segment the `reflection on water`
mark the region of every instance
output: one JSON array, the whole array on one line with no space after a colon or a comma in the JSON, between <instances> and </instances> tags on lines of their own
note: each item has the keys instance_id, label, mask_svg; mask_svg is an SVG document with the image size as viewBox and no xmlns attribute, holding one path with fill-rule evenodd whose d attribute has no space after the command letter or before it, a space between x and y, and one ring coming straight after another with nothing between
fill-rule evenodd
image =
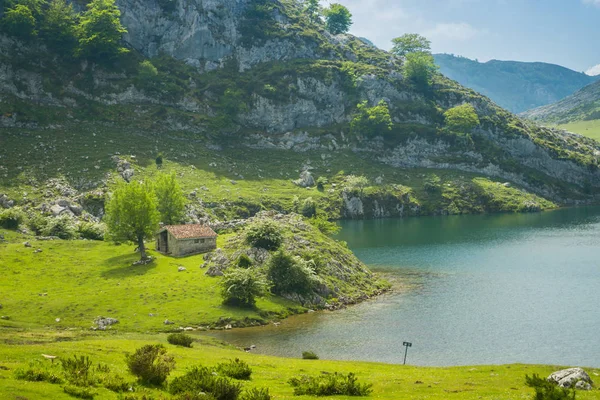
<instances>
[{"instance_id":1,"label":"reflection on water","mask_svg":"<svg viewBox=\"0 0 600 400\"><path fill-rule=\"evenodd\" d=\"M403 354L402 341L411 341L414 345L409 351L408 363L423 365L453 365L521 362L600 366L600 313L598 309L600 281L600 208L579 208L536 214L519 214L412 218L403 220L345 221L339 239L347 241L353 252L373 269L392 274L400 284L400 290L342 311L311 313L282 321L281 325L214 333L219 337L242 346L257 345L258 351L270 354L297 357L305 350L315 351L321 358L401 362Z\"/></svg>"}]
</instances>

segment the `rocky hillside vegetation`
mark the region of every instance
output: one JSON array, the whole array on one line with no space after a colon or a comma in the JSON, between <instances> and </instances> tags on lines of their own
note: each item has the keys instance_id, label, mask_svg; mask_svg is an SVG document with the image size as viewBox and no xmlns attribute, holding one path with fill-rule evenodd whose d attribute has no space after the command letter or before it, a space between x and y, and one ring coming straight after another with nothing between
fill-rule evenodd
<instances>
[{"instance_id":1,"label":"rocky hillside vegetation","mask_svg":"<svg viewBox=\"0 0 600 400\"><path fill-rule=\"evenodd\" d=\"M94 24L81 24L95 17L77 1L75 11L88 13L72 15L73 42L52 43L41 27L33 26L27 37L6 29L0 37L0 123L3 127L3 170L0 176L1 190L22 205L50 208L65 195L78 204L98 201L116 178L151 173L157 153L164 153L167 167L179 170L188 182L181 183L212 217L228 218L249 215L269 206L288 212L311 197L330 218L355 218L467 212L540 210L549 205L528 191L563 205L596 201L600 186L598 143L521 120L479 94L435 73L425 80L413 79L408 63L347 34L331 35L320 21L308 20L300 3L289 0L274 2L262 0L223 1L201 0L144 1L117 0L122 26L118 30L124 47L111 50L106 57L98 57L105 49L94 47ZM448 125L445 112L466 103L471 104L478 121L468 128ZM63 186L75 189L76 193L62 193ZM56 51L57 46L71 46L69 51ZM112 3L107 0L95 0L92 5Z\"/></svg>"},{"instance_id":2,"label":"rocky hillside vegetation","mask_svg":"<svg viewBox=\"0 0 600 400\"><path fill-rule=\"evenodd\" d=\"M451 79L488 97L502 107L514 113L518 113L557 102L599 79L594 77L556 65L538 62L522 62L493 60L483 63L463 57L446 54L437 54L433 56L440 67L440 72Z\"/></svg>"},{"instance_id":3,"label":"rocky hillside vegetation","mask_svg":"<svg viewBox=\"0 0 600 400\"><path fill-rule=\"evenodd\" d=\"M556 103L534 109L521 114L525 117L537 121L550 122L562 124L577 121L590 121L600 119L600 81L587 86L570 96Z\"/></svg>"}]
</instances>

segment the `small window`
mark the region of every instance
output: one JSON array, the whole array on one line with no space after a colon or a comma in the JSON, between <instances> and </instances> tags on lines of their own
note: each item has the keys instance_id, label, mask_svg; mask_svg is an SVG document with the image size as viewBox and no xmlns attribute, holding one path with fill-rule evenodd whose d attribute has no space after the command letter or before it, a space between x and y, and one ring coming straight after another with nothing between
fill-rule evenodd
<instances>
[{"instance_id":1,"label":"small window","mask_svg":"<svg viewBox=\"0 0 600 400\"><path fill-rule=\"evenodd\" d=\"M199 239L195 239L194 242L196 244L200 243L200 240Z\"/></svg>"},{"instance_id":2,"label":"small window","mask_svg":"<svg viewBox=\"0 0 600 400\"><path fill-rule=\"evenodd\" d=\"M200 239L200 243L205 243L205 239Z\"/></svg>"}]
</instances>

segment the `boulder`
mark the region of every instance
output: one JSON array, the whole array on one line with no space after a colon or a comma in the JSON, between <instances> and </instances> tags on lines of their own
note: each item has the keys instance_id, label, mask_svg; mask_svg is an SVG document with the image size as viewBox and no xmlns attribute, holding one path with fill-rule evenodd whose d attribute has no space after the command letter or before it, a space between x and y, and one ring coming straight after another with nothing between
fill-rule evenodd
<instances>
[{"instance_id":1,"label":"boulder","mask_svg":"<svg viewBox=\"0 0 600 400\"><path fill-rule=\"evenodd\" d=\"M10 208L14 206L14 201L9 199L7 195L3 194L0 194L0 207L3 208Z\"/></svg>"},{"instance_id":2,"label":"boulder","mask_svg":"<svg viewBox=\"0 0 600 400\"><path fill-rule=\"evenodd\" d=\"M306 170L305 170L300 173L300 178L296 180L293 181L294 184L300 187L307 188L307 187L311 187L315 185L315 181L310 171Z\"/></svg>"},{"instance_id":3,"label":"boulder","mask_svg":"<svg viewBox=\"0 0 600 400\"><path fill-rule=\"evenodd\" d=\"M571 368L553 372L547 379L548 381L553 382L557 384L561 387L567 388L574 387L578 389L590 390L593 382L587 373L581 368Z\"/></svg>"},{"instance_id":4,"label":"boulder","mask_svg":"<svg viewBox=\"0 0 600 400\"><path fill-rule=\"evenodd\" d=\"M178 272L181 272L186 271L186 268L181 266L179 267L178 268Z\"/></svg>"},{"instance_id":5,"label":"boulder","mask_svg":"<svg viewBox=\"0 0 600 400\"><path fill-rule=\"evenodd\" d=\"M115 324L118 324L119 322L118 320L114 318L98 316L94 321L94 325L95 323L97 325L97 329L101 330L105 330L111 326Z\"/></svg>"}]
</instances>

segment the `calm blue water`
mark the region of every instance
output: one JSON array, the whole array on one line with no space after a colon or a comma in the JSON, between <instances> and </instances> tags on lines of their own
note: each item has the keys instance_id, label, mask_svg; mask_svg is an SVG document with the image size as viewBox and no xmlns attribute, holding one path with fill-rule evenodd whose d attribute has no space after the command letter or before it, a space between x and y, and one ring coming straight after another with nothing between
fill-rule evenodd
<instances>
[{"instance_id":1,"label":"calm blue water","mask_svg":"<svg viewBox=\"0 0 600 400\"><path fill-rule=\"evenodd\" d=\"M408 354L408 363L418 365L496 364L519 362L600 367L600 208L579 208L536 214L430 217L399 220L345 221L339 239L347 241L354 253L374 270L387 272L398 281L399 288L393 293L348 309L335 312L308 314L283 321L279 327L264 327L218 333L219 337L243 346L256 344L260 353L297 357L305 350L314 350L321 358L363 360L401 363L404 356L403 341L413 342Z\"/></svg>"}]
</instances>

